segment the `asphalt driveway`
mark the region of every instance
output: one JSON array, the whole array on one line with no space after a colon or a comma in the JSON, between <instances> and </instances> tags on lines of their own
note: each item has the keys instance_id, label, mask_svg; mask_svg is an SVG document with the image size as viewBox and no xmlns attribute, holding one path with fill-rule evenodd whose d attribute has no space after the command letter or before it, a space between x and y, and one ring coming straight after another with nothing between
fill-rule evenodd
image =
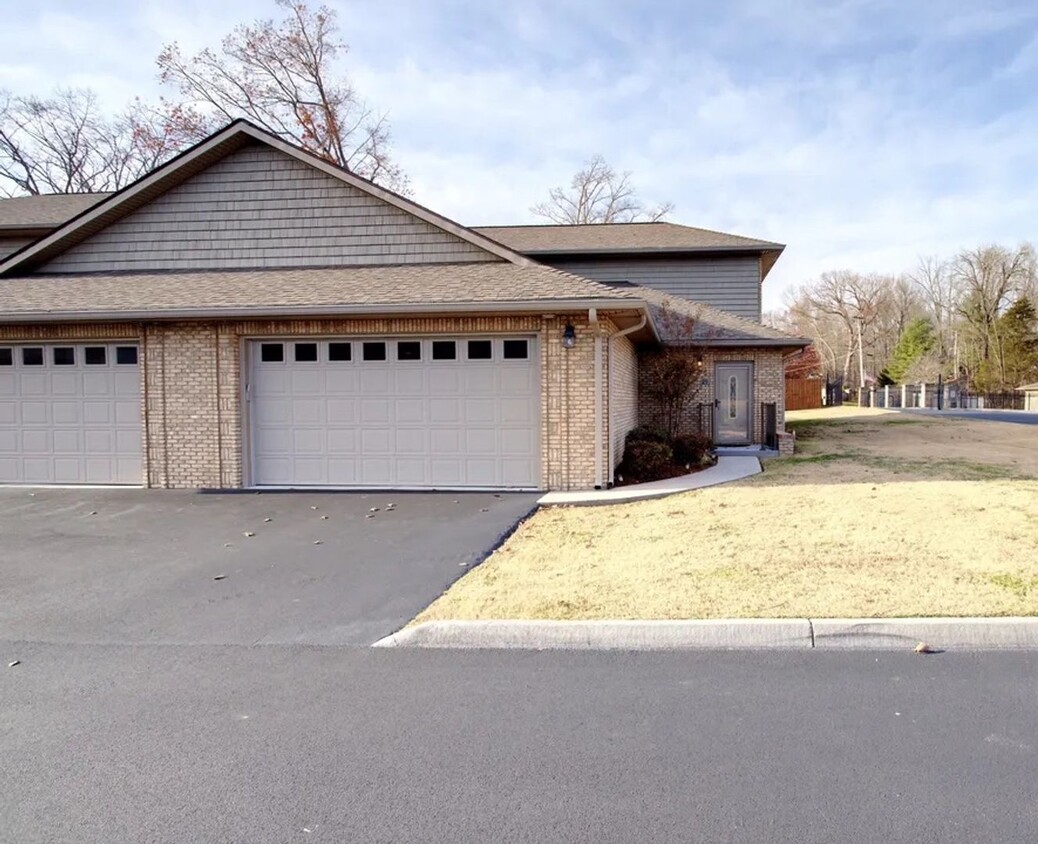
<instances>
[{"instance_id":1,"label":"asphalt driveway","mask_svg":"<svg viewBox=\"0 0 1038 844\"><path fill-rule=\"evenodd\" d=\"M365 645L399 628L488 552L535 504L536 494L446 493L381 493L203 494L187 491L33 489L0 489L0 639L60 643L257 645L262 644Z\"/></svg>"}]
</instances>

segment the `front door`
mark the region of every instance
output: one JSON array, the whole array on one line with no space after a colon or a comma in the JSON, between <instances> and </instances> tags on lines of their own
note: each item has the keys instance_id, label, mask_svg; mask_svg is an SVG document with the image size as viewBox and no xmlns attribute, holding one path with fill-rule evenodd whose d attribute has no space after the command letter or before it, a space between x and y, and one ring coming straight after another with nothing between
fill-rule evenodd
<instances>
[{"instance_id":1,"label":"front door","mask_svg":"<svg viewBox=\"0 0 1038 844\"><path fill-rule=\"evenodd\" d=\"M753 364L748 362L738 363L717 363L715 369L715 442L720 445L743 445L752 443L752 386Z\"/></svg>"}]
</instances>

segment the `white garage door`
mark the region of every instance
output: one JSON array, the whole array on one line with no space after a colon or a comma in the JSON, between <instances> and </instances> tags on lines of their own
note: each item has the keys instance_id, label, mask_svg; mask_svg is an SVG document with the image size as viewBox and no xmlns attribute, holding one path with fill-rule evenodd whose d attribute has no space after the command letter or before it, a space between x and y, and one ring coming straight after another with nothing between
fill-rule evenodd
<instances>
[{"instance_id":1,"label":"white garage door","mask_svg":"<svg viewBox=\"0 0 1038 844\"><path fill-rule=\"evenodd\" d=\"M251 376L248 392L251 408L252 483L257 485L425 488L478 487L539 487L539 371L534 337L461 337L457 338L257 341L250 344Z\"/></svg>"},{"instance_id":2,"label":"white garage door","mask_svg":"<svg viewBox=\"0 0 1038 844\"><path fill-rule=\"evenodd\" d=\"M129 343L88 343L82 344L0 345L0 483L31 484L142 484L140 380L137 345Z\"/></svg>"}]
</instances>

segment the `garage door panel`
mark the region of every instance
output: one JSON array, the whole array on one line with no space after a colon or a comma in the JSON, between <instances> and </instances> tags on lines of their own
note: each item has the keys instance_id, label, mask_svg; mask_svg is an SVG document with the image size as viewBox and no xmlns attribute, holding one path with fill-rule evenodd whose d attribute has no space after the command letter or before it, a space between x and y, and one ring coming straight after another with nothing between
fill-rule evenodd
<instances>
[{"instance_id":1,"label":"garage door panel","mask_svg":"<svg viewBox=\"0 0 1038 844\"><path fill-rule=\"evenodd\" d=\"M83 406L81 403L68 401L58 401L53 403L52 408L53 421L55 425L62 425L75 426L82 425L83 421Z\"/></svg>"},{"instance_id":2,"label":"garage door panel","mask_svg":"<svg viewBox=\"0 0 1038 844\"><path fill-rule=\"evenodd\" d=\"M390 390L390 376L388 370L383 367L377 367L367 368L371 365L362 365L359 378L359 391L361 395L382 394L388 394Z\"/></svg>"},{"instance_id":3,"label":"garage door panel","mask_svg":"<svg viewBox=\"0 0 1038 844\"><path fill-rule=\"evenodd\" d=\"M114 451L114 432L107 430L86 430L84 433L84 449L87 454L106 454Z\"/></svg>"},{"instance_id":4,"label":"garage door panel","mask_svg":"<svg viewBox=\"0 0 1038 844\"><path fill-rule=\"evenodd\" d=\"M395 433L395 449L396 453L413 454L427 454L429 450L428 441L428 431L424 429L404 429L398 428Z\"/></svg>"},{"instance_id":5,"label":"garage door panel","mask_svg":"<svg viewBox=\"0 0 1038 844\"><path fill-rule=\"evenodd\" d=\"M23 401L21 407L21 421L23 425L49 425L51 421L50 405L46 402L34 401Z\"/></svg>"},{"instance_id":6,"label":"garage door panel","mask_svg":"<svg viewBox=\"0 0 1038 844\"><path fill-rule=\"evenodd\" d=\"M13 371L0 371L0 396L12 396L16 395L16 378Z\"/></svg>"},{"instance_id":7,"label":"garage door panel","mask_svg":"<svg viewBox=\"0 0 1038 844\"><path fill-rule=\"evenodd\" d=\"M139 402L140 394L140 379L137 367L125 365L120 365L119 370L114 373L111 380L115 395L122 397L131 397Z\"/></svg>"},{"instance_id":8,"label":"garage door panel","mask_svg":"<svg viewBox=\"0 0 1038 844\"><path fill-rule=\"evenodd\" d=\"M429 431L429 447L430 453L434 455L455 454L461 450L461 431L457 429L434 429Z\"/></svg>"},{"instance_id":9,"label":"garage door panel","mask_svg":"<svg viewBox=\"0 0 1038 844\"><path fill-rule=\"evenodd\" d=\"M23 371L20 381L19 390L20 395L38 397L47 395L48 391L48 383L45 375L36 373L28 374Z\"/></svg>"},{"instance_id":10,"label":"garage door panel","mask_svg":"<svg viewBox=\"0 0 1038 844\"><path fill-rule=\"evenodd\" d=\"M68 458L56 457L54 461L54 473L53 482L63 484L73 484L82 483L86 480L83 476L82 471L82 464L80 460L75 458Z\"/></svg>"},{"instance_id":11,"label":"garage door panel","mask_svg":"<svg viewBox=\"0 0 1038 844\"><path fill-rule=\"evenodd\" d=\"M67 453L80 453L83 449L83 443L82 432L74 429L58 429L53 432L53 449L56 454Z\"/></svg>"},{"instance_id":12,"label":"garage door panel","mask_svg":"<svg viewBox=\"0 0 1038 844\"><path fill-rule=\"evenodd\" d=\"M140 432L133 429L115 430L115 451L117 455L123 455L129 459L136 455L139 459L142 447Z\"/></svg>"},{"instance_id":13,"label":"garage door panel","mask_svg":"<svg viewBox=\"0 0 1038 844\"><path fill-rule=\"evenodd\" d=\"M55 372L50 374L50 394L61 396L73 396L79 394L81 390L79 373L73 372Z\"/></svg>"},{"instance_id":14,"label":"garage door panel","mask_svg":"<svg viewBox=\"0 0 1038 844\"><path fill-rule=\"evenodd\" d=\"M330 428L327 432L326 437L327 449L330 454L354 454L357 450L357 433L355 430L346 428Z\"/></svg>"},{"instance_id":15,"label":"garage door panel","mask_svg":"<svg viewBox=\"0 0 1038 844\"><path fill-rule=\"evenodd\" d=\"M327 462L328 471L326 483L338 486L348 486L360 483L357 475L356 460L351 458L331 457Z\"/></svg>"},{"instance_id":16,"label":"garage door panel","mask_svg":"<svg viewBox=\"0 0 1038 844\"><path fill-rule=\"evenodd\" d=\"M26 453L37 453L41 452L48 453L52 451L52 444L51 431L44 429L24 429L21 435L21 450Z\"/></svg>"},{"instance_id":17,"label":"garage door panel","mask_svg":"<svg viewBox=\"0 0 1038 844\"><path fill-rule=\"evenodd\" d=\"M53 474L52 459L33 457L31 458L23 458L21 462L21 472L23 481L28 483L43 484L54 483Z\"/></svg>"},{"instance_id":18,"label":"garage door panel","mask_svg":"<svg viewBox=\"0 0 1038 844\"><path fill-rule=\"evenodd\" d=\"M395 484L406 486L417 486L424 485L427 481L427 471L425 458L397 458L395 462Z\"/></svg>"},{"instance_id":19,"label":"garage door panel","mask_svg":"<svg viewBox=\"0 0 1038 844\"><path fill-rule=\"evenodd\" d=\"M491 454L495 452L497 448L497 431L494 429L488 429L468 429L464 431L464 435L465 451L470 454Z\"/></svg>"},{"instance_id":20,"label":"garage door panel","mask_svg":"<svg viewBox=\"0 0 1038 844\"><path fill-rule=\"evenodd\" d=\"M371 458L365 457L360 459L361 478L360 482L367 485L390 486L395 483L391 470L392 462L391 458Z\"/></svg>"},{"instance_id":21,"label":"garage door panel","mask_svg":"<svg viewBox=\"0 0 1038 844\"><path fill-rule=\"evenodd\" d=\"M140 405L139 401L129 402L120 401L113 405L115 420L116 425L132 425L139 428L141 413Z\"/></svg>"},{"instance_id":22,"label":"garage door panel","mask_svg":"<svg viewBox=\"0 0 1038 844\"><path fill-rule=\"evenodd\" d=\"M420 368L418 362L407 362L400 364L394 372L395 390L398 394L424 394L426 387L426 371Z\"/></svg>"},{"instance_id":23,"label":"garage door panel","mask_svg":"<svg viewBox=\"0 0 1038 844\"><path fill-rule=\"evenodd\" d=\"M319 454L324 452L325 448L323 431L311 429L295 429L292 433L292 448L295 454Z\"/></svg>"},{"instance_id":24,"label":"garage door panel","mask_svg":"<svg viewBox=\"0 0 1038 844\"><path fill-rule=\"evenodd\" d=\"M350 399L335 398L327 400L327 420L329 424L334 425L356 422L357 414L356 400Z\"/></svg>"},{"instance_id":25,"label":"garage door panel","mask_svg":"<svg viewBox=\"0 0 1038 844\"><path fill-rule=\"evenodd\" d=\"M463 459L459 458L452 459L432 458L430 462L430 485L445 486L457 486L465 484L467 480L465 474Z\"/></svg>"},{"instance_id":26,"label":"garage door panel","mask_svg":"<svg viewBox=\"0 0 1038 844\"><path fill-rule=\"evenodd\" d=\"M94 372L85 372L82 379L83 395L87 397L103 397L107 399L116 394L115 389L116 380L107 372ZM133 393L139 392L139 382L135 381L137 386Z\"/></svg>"},{"instance_id":27,"label":"garage door panel","mask_svg":"<svg viewBox=\"0 0 1038 844\"><path fill-rule=\"evenodd\" d=\"M0 452L7 453L17 453L19 449L18 440L19 440L18 433L14 428L5 430L0 427ZM0 477L13 477L13 475L6 472L0 472ZM11 465L5 464L9 471Z\"/></svg>"},{"instance_id":28,"label":"garage door panel","mask_svg":"<svg viewBox=\"0 0 1038 844\"><path fill-rule=\"evenodd\" d=\"M279 363L260 363L255 345L251 345L250 396L251 401L253 482L262 485L406 486L411 487L515 486L532 487L539 485L539 405L537 361L532 353L529 360L503 359L503 341L478 339L481 356L491 343L492 358L469 360L467 338L456 337L440 344L434 361L432 340L420 340L416 350L410 337L405 342L384 338L318 341L317 361L297 362L289 355ZM384 347L387 360L364 360L368 345L376 354ZM420 355L419 360L398 360L399 354ZM347 360L343 348L349 342L352 352ZM504 438L502 428L515 432Z\"/></svg>"},{"instance_id":29,"label":"garage door panel","mask_svg":"<svg viewBox=\"0 0 1038 844\"><path fill-rule=\"evenodd\" d=\"M360 421L363 423L388 423L391 418L391 400L387 399L364 398L360 400Z\"/></svg>"}]
</instances>

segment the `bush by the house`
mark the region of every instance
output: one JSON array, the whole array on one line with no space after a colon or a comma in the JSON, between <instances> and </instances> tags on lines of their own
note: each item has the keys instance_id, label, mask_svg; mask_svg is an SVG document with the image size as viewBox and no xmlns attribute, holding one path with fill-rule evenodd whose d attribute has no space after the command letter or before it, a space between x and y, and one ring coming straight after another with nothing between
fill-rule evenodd
<instances>
[{"instance_id":1,"label":"bush by the house","mask_svg":"<svg viewBox=\"0 0 1038 844\"><path fill-rule=\"evenodd\" d=\"M712 444L709 436L699 433L682 434L675 437L672 445L674 461L679 465L693 467L698 467L710 451Z\"/></svg>"},{"instance_id":2,"label":"bush by the house","mask_svg":"<svg viewBox=\"0 0 1038 844\"><path fill-rule=\"evenodd\" d=\"M628 447L631 443L638 442L648 442L664 444L669 444L669 437L663 430L649 425L641 425L634 428L626 434L625 443Z\"/></svg>"},{"instance_id":3,"label":"bush by the house","mask_svg":"<svg viewBox=\"0 0 1038 844\"><path fill-rule=\"evenodd\" d=\"M665 443L641 440L636 440L626 444L621 470L625 478L636 479L642 481L656 479L669 476L667 470L673 465L673 449Z\"/></svg>"}]
</instances>

